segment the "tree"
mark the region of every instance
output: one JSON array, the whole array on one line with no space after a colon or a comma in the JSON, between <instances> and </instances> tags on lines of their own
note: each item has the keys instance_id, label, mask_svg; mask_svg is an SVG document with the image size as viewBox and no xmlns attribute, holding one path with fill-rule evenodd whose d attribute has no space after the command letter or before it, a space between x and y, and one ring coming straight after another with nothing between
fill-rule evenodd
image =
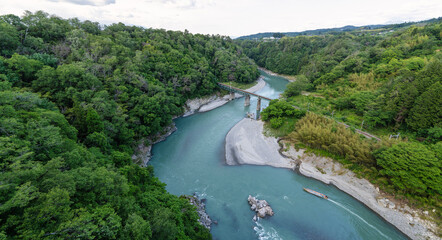
<instances>
[{"instance_id":1,"label":"tree","mask_svg":"<svg viewBox=\"0 0 442 240\"><path fill-rule=\"evenodd\" d=\"M33 59L29 59L25 56L20 55L16 53L14 53L11 58L7 59L6 62L13 73L18 75L20 80L20 81L15 83L19 85L20 86L27 85L31 83L31 81L35 79L35 75L43 66L43 64L39 61Z\"/></svg>"},{"instance_id":2,"label":"tree","mask_svg":"<svg viewBox=\"0 0 442 240\"><path fill-rule=\"evenodd\" d=\"M284 96L287 97L297 96L297 95L301 94L301 92L312 88L312 85L308 79L303 75L298 75L296 78L296 80L287 84L286 90L284 92Z\"/></svg>"},{"instance_id":3,"label":"tree","mask_svg":"<svg viewBox=\"0 0 442 240\"><path fill-rule=\"evenodd\" d=\"M441 123L442 116L442 112L440 108L442 105L442 85L439 81L430 86L429 89L416 99L416 102L413 108L411 109L410 116L407 120L407 124L415 130L430 128L435 127L442 127Z\"/></svg>"},{"instance_id":4,"label":"tree","mask_svg":"<svg viewBox=\"0 0 442 240\"><path fill-rule=\"evenodd\" d=\"M178 234L178 229L175 222L173 218L173 214L171 210L167 208L159 208L154 211L152 222L153 222L152 227L152 237L153 239L157 239L172 240L176 238Z\"/></svg>"},{"instance_id":5,"label":"tree","mask_svg":"<svg viewBox=\"0 0 442 240\"><path fill-rule=\"evenodd\" d=\"M124 239L143 240L148 240L152 237L152 233L149 222L148 222L141 217L136 214L131 214L128 218L126 223L124 227L123 233Z\"/></svg>"},{"instance_id":6,"label":"tree","mask_svg":"<svg viewBox=\"0 0 442 240\"><path fill-rule=\"evenodd\" d=\"M285 34L281 33L273 33L272 37L273 36L275 38L281 38L285 36Z\"/></svg>"},{"instance_id":7,"label":"tree","mask_svg":"<svg viewBox=\"0 0 442 240\"><path fill-rule=\"evenodd\" d=\"M388 177L395 188L406 193L413 194L418 194L422 196L434 195L442 193L442 182L441 171L442 165L440 160L436 157L435 153L422 144L407 142L409 143L400 143L389 148L380 149L374 153L378 165L382 167L380 173Z\"/></svg>"},{"instance_id":8,"label":"tree","mask_svg":"<svg viewBox=\"0 0 442 240\"><path fill-rule=\"evenodd\" d=\"M290 117L299 118L303 117L306 113L305 111L296 109L289 103L287 101L275 99L270 102L268 107L264 109L261 115L264 121L268 121L274 118L279 118Z\"/></svg>"},{"instance_id":9,"label":"tree","mask_svg":"<svg viewBox=\"0 0 442 240\"><path fill-rule=\"evenodd\" d=\"M0 22L0 54L4 56L11 56L16 49L19 45L20 43L18 33L16 29L12 26L3 22Z\"/></svg>"},{"instance_id":10,"label":"tree","mask_svg":"<svg viewBox=\"0 0 442 240\"><path fill-rule=\"evenodd\" d=\"M100 116L93 108L89 108L87 112L86 118L86 122L88 133L89 134L96 132L100 132L103 131L104 126Z\"/></svg>"}]
</instances>

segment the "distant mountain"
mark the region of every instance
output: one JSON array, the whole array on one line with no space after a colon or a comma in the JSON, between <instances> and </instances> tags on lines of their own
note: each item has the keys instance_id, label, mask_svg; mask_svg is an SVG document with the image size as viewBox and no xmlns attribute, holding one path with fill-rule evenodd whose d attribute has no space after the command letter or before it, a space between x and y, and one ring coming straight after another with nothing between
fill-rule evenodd
<instances>
[{"instance_id":1,"label":"distant mountain","mask_svg":"<svg viewBox=\"0 0 442 240\"><path fill-rule=\"evenodd\" d=\"M383 29L388 30L407 26L415 24L425 24L433 22L440 21L442 17L438 17L440 18L435 18L418 22L408 22L397 24L373 25L360 26L360 27L349 25L343 27L335 28L318 29L314 30L309 30L298 32L270 32L260 33L244 36L239 37L235 39L242 40L248 40L268 38L272 38L275 34L279 35L282 34L285 36L292 37L302 35L318 35L338 33L342 32L357 31L365 31L370 30Z\"/></svg>"}]
</instances>

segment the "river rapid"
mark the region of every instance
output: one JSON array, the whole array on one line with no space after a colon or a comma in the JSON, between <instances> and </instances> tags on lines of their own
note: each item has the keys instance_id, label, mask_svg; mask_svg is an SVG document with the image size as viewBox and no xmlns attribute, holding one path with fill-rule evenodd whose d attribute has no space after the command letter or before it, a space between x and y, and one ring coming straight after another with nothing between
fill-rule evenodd
<instances>
[{"instance_id":1,"label":"river rapid","mask_svg":"<svg viewBox=\"0 0 442 240\"><path fill-rule=\"evenodd\" d=\"M219 223L212 226L211 232L214 239L226 240L269 239L367 239L371 240L384 239L407 239L403 234L355 199L334 187L312 179L304 177L290 170L263 166L229 166L225 164L224 142L227 132L249 112L254 112L256 108L256 98L252 98L250 107L244 107L244 97L230 102L223 106L205 113L200 113L187 117L177 118L175 122L178 130L164 141L154 145L150 164L154 166L156 176L167 185L166 189L174 195L191 195L195 193L201 198L207 199L206 206L208 214ZM249 194L260 199L265 199L272 207L276 215L256 222L252 221L254 214L246 201ZM286 79L261 72L267 84L258 94L272 98L278 98L288 82ZM303 186L328 195L330 200L321 199L303 191ZM269 103L263 102L264 106Z\"/></svg>"}]
</instances>

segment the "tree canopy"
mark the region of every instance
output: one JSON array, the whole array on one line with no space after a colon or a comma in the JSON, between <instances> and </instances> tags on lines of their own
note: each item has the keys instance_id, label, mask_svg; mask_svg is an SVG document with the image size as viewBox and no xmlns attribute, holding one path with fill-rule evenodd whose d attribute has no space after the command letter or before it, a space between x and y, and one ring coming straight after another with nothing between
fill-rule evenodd
<instances>
[{"instance_id":1,"label":"tree canopy","mask_svg":"<svg viewBox=\"0 0 442 240\"><path fill-rule=\"evenodd\" d=\"M39 11L34 13L26 12L23 17L12 15L0 15L0 239L13 239L211 239L209 231L199 223L197 213L187 200L170 194L165 189L165 185L154 176L152 167L142 168L132 162L131 155L138 140L157 134L170 124L173 118L183 113L183 105L187 99L213 94L219 81L233 81L248 83L256 80L259 74L257 67L229 37L205 35L128 26L121 23L102 26L95 22L61 18Z\"/></svg>"},{"instance_id":2,"label":"tree canopy","mask_svg":"<svg viewBox=\"0 0 442 240\"><path fill-rule=\"evenodd\" d=\"M440 201L442 174L441 156L442 125L442 55L440 51L442 44L441 34L442 27L441 18L424 24L401 26L386 26L381 29L367 31L366 29L311 36L286 37L272 41L238 41L248 56L255 60L258 65L278 73L294 75L297 80L288 84L281 101L272 101L262 114L263 120L267 121L275 134L295 144L299 144L336 159L352 170L379 185L381 189L429 208L441 208ZM356 128L377 134L382 141L369 140L355 132ZM290 116L295 106L301 111L312 111L303 116ZM397 135L398 131L401 137L397 139L390 139L389 135ZM306 90L310 91L302 96L300 92ZM350 129L346 128L340 122L345 122Z\"/></svg>"}]
</instances>

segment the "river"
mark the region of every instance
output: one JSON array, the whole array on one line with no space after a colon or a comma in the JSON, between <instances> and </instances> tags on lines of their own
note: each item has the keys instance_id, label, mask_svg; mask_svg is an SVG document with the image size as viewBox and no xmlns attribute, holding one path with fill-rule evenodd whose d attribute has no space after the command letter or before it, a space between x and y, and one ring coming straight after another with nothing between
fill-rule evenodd
<instances>
[{"instance_id":1,"label":"river","mask_svg":"<svg viewBox=\"0 0 442 240\"><path fill-rule=\"evenodd\" d=\"M244 107L244 98L240 98L209 112L197 114L175 120L178 130L166 139L153 147L153 157L149 164L154 166L156 176L167 185L166 189L173 194L178 195L197 193L200 197L207 199L206 208L212 219L218 221L218 225L212 225L213 238L222 240L247 239L354 239L408 239L392 226L362 204L336 188L302 176L290 170L263 166L226 166L224 158L224 140L227 133L248 111L253 112L256 107L256 98L252 98L251 107ZM268 201L276 215L253 223L253 214L246 200L249 194ZM267 84L258 94L272 98L277 98L288 82L283 78L262 73ZM329 196L330 200L321 199L303 191L303 186L323 193Z\"/></svg>"}]
</instances>

